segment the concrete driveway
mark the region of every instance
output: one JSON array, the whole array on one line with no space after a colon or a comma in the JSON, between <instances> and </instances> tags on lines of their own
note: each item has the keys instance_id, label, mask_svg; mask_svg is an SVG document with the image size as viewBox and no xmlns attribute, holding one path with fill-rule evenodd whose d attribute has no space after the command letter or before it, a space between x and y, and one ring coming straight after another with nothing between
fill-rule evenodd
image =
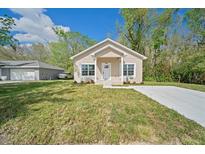
<instances>
[{"instance_id":1,"label":"concrete driveway","mask_svg":"<svg viewBox=\"0 0 205 154\"><path fill-rule=\"evenodd\" d=\"M133 89L147 96L163 105L167 106L167 107L172 109L183 115L188 118L200 124L204 127L205 127L205 92L201 92L193 90L186 89L184 88L180 88L172 86L134 86Z\"/></svg>"}]
</instances>

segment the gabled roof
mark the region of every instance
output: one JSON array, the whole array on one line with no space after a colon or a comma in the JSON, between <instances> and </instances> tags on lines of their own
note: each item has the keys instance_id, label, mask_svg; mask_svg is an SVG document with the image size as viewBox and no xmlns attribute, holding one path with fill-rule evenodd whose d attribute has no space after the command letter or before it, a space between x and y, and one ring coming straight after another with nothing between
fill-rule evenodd
<instances>
[{"instance_id":1,"label":"gabled roof","mask_svg":"<svg viewBox=\"0 0 205 154\"><path fill-rule=\"evenodd\" d=\"M4 68L40 68L51 69L60 70L64 70L64 69L59 67L48 64L38 61L0 61L0 66Z\"/></svg>"},{"instance_id":2,"label":"gabled roof","mask_svg":"<svg viewBox=\"0 0 205 154\"><path fill-rule=\"evenodd\" d=\"M97 50L93 53L90 55L96 56L97 54L102 52L103 51L107 50L108 49L112 49L118 53L120 53L122 55L126 55L126 53L122 50L113 46L114 45L107 45Z\"/></svg>"},{"instance_id":3,"label":"gabled roof","mask_svg":"<svg viewBox=\"0 0 205 154\"><path fill-rule=\"evenodd\" d=\"M73 59L93 49L94 48L99 46L103 44L103 43L110 42L116 45L117 46L118 46L130 52L138 57L139 57L144 60L148 58L147 57L127 47L109 38L106 39L94 45L79 53L71 57L71 59ZM113 46L114 45L108 45L102 48L106 48L108 46L112 48L114 48L121 52L123 52L122 50L118 48ZM101 51L101 49L98 50Z\"/></svg>"}]
</instances>

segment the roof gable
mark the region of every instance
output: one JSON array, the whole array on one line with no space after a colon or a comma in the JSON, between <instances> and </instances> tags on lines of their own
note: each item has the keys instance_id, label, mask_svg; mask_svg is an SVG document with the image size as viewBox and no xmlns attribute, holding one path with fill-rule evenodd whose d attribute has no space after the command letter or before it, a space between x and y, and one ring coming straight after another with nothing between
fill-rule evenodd
<instances>
[{"instance_id":1,"label":"roof gable","mask_svg":"<svg viewBox=\"0 0 205 154\"><path fill-rule=\"evenodd\" d=\"M97 52L102 52L103 50L107 48L111 48L125 55L126 55L126 52L129 52L133 54L133 55L138 57L144 60L148 58L143 55L123 45L115 41L108 38L96 44L81 52L71 57L71 59L73 59L83 54L85 54L93 49L98 47L102 45L103 44L108 44L104 46L99 49L93 53L91 54L93 55L99 53Z\"/></svg>"},{"instance_id":2,"label":"roof gable","mask_svg":"<svg viewBox=\"0 0 205 154\"><path fill-rule=\"evenodd\" d=\"M113 52L118 55L122 55L120 56L126 55L126 53L118 48L117 48L110 44L107 45L97 50L93 53L90 55L94 56L103 55L105 53L109 52Z\"/></svg>"},{"instance_id":3,"label":"roof gable","mask_svg":"<svg viewBox=\"0 0 205 154\"><path fill-rule=\"evenodd\" d=\"M117 50L116 50L109 46L105 46L107 47L102 49L101 47L102 50L99 51L92 54L91 55L95 57L120 57L126 54L123 54L125 53L120 52Z\"/></svg>"}]
</instances>

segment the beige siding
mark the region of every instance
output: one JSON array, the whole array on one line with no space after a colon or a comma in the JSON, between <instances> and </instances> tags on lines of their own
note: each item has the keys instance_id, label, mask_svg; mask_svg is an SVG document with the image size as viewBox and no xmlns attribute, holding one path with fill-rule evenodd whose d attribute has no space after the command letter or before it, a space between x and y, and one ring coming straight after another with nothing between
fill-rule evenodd
<instances>
[{"instance_id":1,"label":"beige siding","mask_svg":"<svg viewBox=\"0 0 205 154\"><path fill-rule=\"evenodd\" d=\"M131 82L141 83L142 81L142 65L143 61L142 58L138 57L132 53L121 47L115 45L110 42L106 42L77 57L73 60L74 64L74 80L79 83L84 80L89 79L95 80L95 76L87 77L82 77L81 74L81 64L85 64L87 63L92 64L90 63L95 64L95 57L91 55L96 52L98 50L106 46L107 45L112 45L119 49L124 51L126 54L123 58L123 62L126 63L133 63L135 66L135 75L133 78L129 78L127 79ZM102 51L100 53L96 54L97 62L96 60L97 65L96 70L96 83L99 84L103 83L102 76L102 63L111 63L111 76L112 84L117 84L121 83L121 61L122 53L120 53L111 48ZM124 77L124 81L126 81L127 77Z\"/></svg>"},{"instance_id":2,"label":"beige siding","mask_svg":"<svg viewBox=\"0 0 205 154\"><path fill-rule=\"evenodd\" d=\"M99 53L96 54L96 57L121 57L122 55L122 53L120 53L117 51L111 48L108 48L104 50Z\"/></svg>"},{"instance_id":3,"label":"beige siding","mask_svg":"<svg viewBox=\"0 0 205 154\"><path fill-rule=\"evenodd\" d=\"M135 77L133 79L129 79L129 81L139 83L143 82L142 81L142 68L143 70L142 65L142 61L143 63L142 59L141 59L130 54L126 54L128 55L124 57L124 63L131 63L135 64L135 73L134 71ZM125 79L127 77L124 77L124 81Z\"/></svg>"},{"instance_id":4,"label":"beige siding","mask_svg":"<svg viewBox=\"0 0 205 154\"><path fill-rule=\"evenodd\" d=\"M91 55L92 54L87 54L89 55L85 55L81 58L75 59L74 62L74 80L79 83L82 81L86 80L90 78L90 79L94 80L94 77L81 77L81 64L85 64L87 63L91 64L95 64L95 60L94 59Z\"/></svg>"}]
</instances>

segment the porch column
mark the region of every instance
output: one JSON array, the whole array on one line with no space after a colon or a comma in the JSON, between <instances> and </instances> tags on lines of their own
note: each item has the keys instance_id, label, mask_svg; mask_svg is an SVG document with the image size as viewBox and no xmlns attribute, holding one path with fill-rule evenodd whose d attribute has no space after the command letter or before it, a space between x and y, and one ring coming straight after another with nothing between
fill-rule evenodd
<instances>
[{"instance_id":1,"label":"porch column","mask_svg":"<svg viewBox=\"0 0 205 154\"><path fill-rule=\"evenodd\" d=\"M123 84L123 57L121 57L121 80Z\"/></svg>"},{"instance_id":2,"label":"porch column","mask_svg":"<svg viewBox=\"0 0 205 154\"><path fill-rule=\"evenodd\" d=\"M95 57L95 80L94 80L96 84L97 78L97 74L96 76L97 72L97 57Z\"/></svg>"}]
</instances>

